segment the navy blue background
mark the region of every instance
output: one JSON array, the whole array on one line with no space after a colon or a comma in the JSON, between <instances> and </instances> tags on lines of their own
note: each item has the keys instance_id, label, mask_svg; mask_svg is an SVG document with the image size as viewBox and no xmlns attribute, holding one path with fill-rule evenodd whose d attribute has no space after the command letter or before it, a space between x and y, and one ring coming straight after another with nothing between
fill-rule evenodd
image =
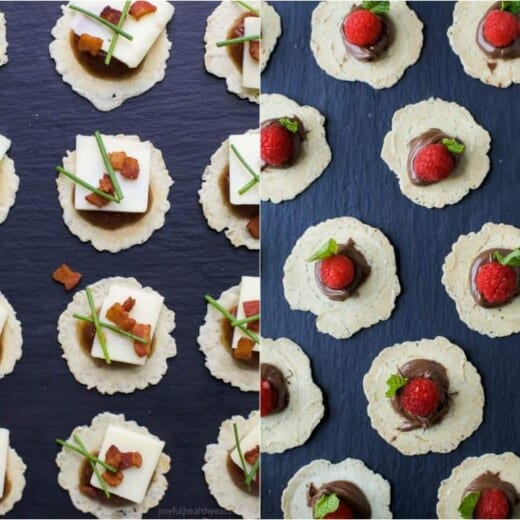
<instances>
[{"instance_id":1,"label":"navy blue background","mask_svg":"<svg viewBox=\"0 0 520 520\"><path fill-rule=\"evenodd\" d=\"M195 340L207 308L203 296L207 292L215 296L238 282L241 275L257 273L258 253L232 247L224 236L208 228L197 199L202 173L212 154L229 134L241 132L257 125L259 107L226 92L225 81L206 74L203 63L203 37L206 19L217 3L203 2L176 2L176 12L168 30L173 47L164 82L112 112L101 113L62 82L48 53L51 30L60 13L60 2L0 2L7 19L9 63L0 69L0 132L12 139L11 155L21 180L16 202L6 222L0 226L0 289L13 305L23 325L23 356L12 374L0 381L0 425L11 430L11 443L27 464L27 483L22 501L16 505L10 516L67 518L81 516L57 482L55 437L67 437L75 425L88 424L95 415L104 411L121 413L143 425L166 441L166 451L172 458L168 490L159 507L147 514L151 517L227 517L209 493L201 469L206 445L216 441L220 422L234 414L246 414L257 405L257 393L244 393L210 376ZM159 385L128 395L104 396L77 383L68 369L56 337L57 318L73 297L51 279L52 271L64 261L85 275L79 288L108 276L133 276L160 292L176 315L177 356L169 361L169 370ZM164 227L145 244L113 255L98 252L69 233L63 222L55 184L55 169L68 149L74 149L76 133L92 133L97 129L107 133L136 133L162 150L174 184L170 192L171 208Z\"/></svg>"},{"instance_id":2,"label":"navy blue background","mask_svg":"<svg viewBox=\"0 0 520 520\"><path fill-rule=\"evenodd\" d=\"M317 66L309 46L311 14L317 2L273 2L283 23L283 35L263 76L263 91L281 93L301 103L316 106L327 118L326 130L334 158L325 173L297 199L277 205L264 204L262 210L263 334L267 337L290 337L302 346L311 358L315 380L324 391L327 413L306 445L279 455L263 457L263 516L281 517L280 498L286 483L300 467L320 457L337 462L347 457L358 457L392 484L392 512L397 518L434 518L439 482L468 456L518 449L519 416L518 403L520 384L516 368L518 361L518 336L493 340L468 329L459 319L454 305L441 284L442 261L459 235L478 230L486 222L506 222L520 227L518 203L520 148L514 144L520 131L518 112L519 86L503 90L487 86L464 74L459 58L451 51L446 34L451 23L453 2L409 2L425 25L423 50L419 60L392 89L375 90L363 83L342 82L329 76ZM361 380L382 348L403 341L434 337L442 334L462 347L481 374L486 394L484 421L478 431L450 454L406 457L382 440L370 426ZM342 341L317 333L312 313L290 310L282 292L283 265L295 242L308 227L331 217L351 215L383 231L395 246L402 290L391 318ZM478 122L492 134L491 169L483 185L456 205L432 211L414 204L400 193L396 177L379 157L383 139L390 127L393 113L401 107L434 96L466 106Z\"/></svg>"}]
</instances>

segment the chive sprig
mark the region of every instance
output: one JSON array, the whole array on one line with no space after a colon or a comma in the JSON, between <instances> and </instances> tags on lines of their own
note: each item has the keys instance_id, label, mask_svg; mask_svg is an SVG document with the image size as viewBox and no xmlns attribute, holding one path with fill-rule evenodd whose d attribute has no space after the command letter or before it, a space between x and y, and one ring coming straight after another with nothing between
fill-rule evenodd
<instances>
[{"instance_id":1,"label":"chive sprig","mask_svg":"<svg viewBox=\"0 0 520 520\"><path fill-rule=\"evenodd\" d=\"M98 15L81 7L72 4L68 6L71 10L79 12L84 15L95 20L105 26L109 28L117 34L118 34L130 41L133 41L133 36L121 28Z\"/></svg>"},{"instance_id":2,"label":"chive sprig","mask_svg":"<svg viewBox=\"0 0 520 520\"><path fill-rule=\"evenodd\" d=\"M147 340L139 336L133 334L118 327L106 322L99 321L100 327L108 329L120 335L141 343L146 344ZM91 323L94 323L94 319L87 316L81 315L74 312L73 317L77 319Z\"/></svg>"},{"instance_id":3,"label":"chive sprig","mask_svg":"<svg viewBox=\"0 0 520 520\"><path fill-rule=\"evenodd\" d=\"M107 347L106 341L106 337L100 323L98 314L95 305L92 293L88 286L85 290L91 313L93 317L93 321L103 354L104 357L107 364L111 364L111 359Z\"/></svg>"},{"instance_id":4,"label":"chive sprig","mask_svg":"<svg viewBox=\"0 0 520 520\"><path fill-rule=\"evenodd\" d=\"M104 63L108 66L110 64L116 44L120 34L119 32L115 32L113 36L107 53L105 57ZM131 3L131 1L127 0L124 5L120 18L118 22L117 27L121 30L123 25L127 18Z\"/></svg>"}]
</instances>

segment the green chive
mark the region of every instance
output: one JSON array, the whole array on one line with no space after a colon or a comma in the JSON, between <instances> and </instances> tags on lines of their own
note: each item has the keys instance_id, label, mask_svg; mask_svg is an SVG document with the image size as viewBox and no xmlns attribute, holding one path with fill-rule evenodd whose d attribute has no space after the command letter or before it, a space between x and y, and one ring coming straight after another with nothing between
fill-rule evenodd
<instances>
[{"instance_id":1,"label":"green chive","mask_svg":"<svg viewBox=\"0 0 520 520\"><path fill-rule=\"evenodd\" d=\"M248 4L245 2L241 0L235 0L235 2L251 12L252 13L257 16L260 16L260 14L258 10L252 7Z\"/></svg>"},{"instance_id":2,"label":"green chive","mask_svg":"<svg viewBox=\"0 0 520 520\"><path fill-rule=\"evenodd\" d=\"M111 361L107 348L105 335L102 330L97 312L91 291L88 286L85 290L88 301L96 330L106 363L110 365Z\"/></svg>"},{"instance_id":3,"label":"green chive","mask_svg":"<svg viewBox=\"0 0 520 520\"><path fill-rule=\"evenodd\" d=\"M241 319L242 320L232 320L231 325L235 327L235 326L242 325L254 322L260 320L260 314L256 314L249 317Z\"/></svg>"},{"instance_id":4,"label":"green chive","mask_svg":"<svg viewBox=\"0 0 520 520\"><path fill-rule=\"evenodd\" d=\"M83 446L80 440L79 444L77 435L74 435L74 440L79 446L79 447L69 443L61 439L56 439L56 443L78 453L82 455L90 461L97 463L104 467L108 471L113 472L117 472L117 468L110 465L98 458L94 456L85 449L84 444Z\"/></svg>"},{"instance_id":5,"label":"green chive","mask_svg":"<svg viewBox=\"0 0 520 520\"><path fill-rule=\"evenodd\" d=\"M117 198L111 195L96 188L85 181L81 179L72 173L57 165L56 169L58 172L64 175L76 183L80 185L86 189L94 193L107 200L118 203L119 201Z\"/></svg>"},{"instance_id":6,"label":"green chive","mask_svg":"<svg viewBox=\"0 0 520 520\"><path fill-rule=\"evenodd\" d=\"M257 41L260 40L260 36L261 35L257 34L255 35L245 36L237 38L230 39L217 42L215 46L219 47L237 44L255 40Z\"/></svg>"},{"instance_id":7,"label":"green chive","mask_svg":"<svg viewBox=\"0 0 520 520\"><path fill-rule=\"evenodd\" d=\"M116 33L131 41L133 40L133 36L112 23L108 21L94 13L75 5L71 4L72 5L67 6L72 10L79 12L97 21L102 24L111 29Z\"/></svg>"},{"instance_id":8,"label":"green chive","mask_svg":"<svg viewBox=\"0 0 520 520\"><path fill-rule=\"evenodd\" d=\"M254 178L245 185L238 191L239 195L242 195L254 186L258 181Z\"/></svg>"},{"instance_id":9,"label":"green chive","mask_svg":"<svg viewBox=\"0 0 520 520\"><path fill-rule=\"evenodd\" d=\"M104 62L107 66L110 64L115 47L120 34L116 31L112 38L109 49L106 55ZM117 27L121 29L123 25L126 20L131 3L131 1L127 0L122 11Z\"/></svg>"},{"instance_id":10,"label":"green chive","mask_svg":"<svg viewBox=\"0 0 520 520\"><path fill-rule=\"evenodd\" d=\"M245 479L245 482L249 490L251 490L251 482L247 480L248 475L246 466L244 458L242 452L238 435L238 429L235 423L233 423L233 429L235 441L235 445L238 453Z\"/></svg>"},{"instance_id":11,"label":"green chive","mask_svg":"<svg viewBox=\"0 0 520 520\"><path fill-rule=\"evenodd\" d=\"M260 463L260 455L253 465L250 472L247 474L246 479L246 483L249 487L250 486L258 470Z\"/></svg>"},{"instance_id":12,"label":"green chive","mask_svg":"<svg viewBox=\"0 0 520 520\"><path fill-rule=\"evenodd\" d=\"M100 132L96 130L94 134L97 143L104 163L105 167L110 178L116 194L116 197L121 201L124 197L120 186L110 161L103 142L101 136Z\"/></svg>"},{"instance_id":13,"label":"green chive","mask_svg":"<svg viewBox=\"0 0 520 520\"><path fill-rule=\"evenodd\" d=\"M115 326L105 322L101 321L99 322L102 327L111 330L116 333L122 336L128 337L128 338L138 342L146 344L147 340L139 336L133 334ZM73 317L77 319L91 323L95 323L93 319L89 317L74 313Z\"/></svg>"},{"instance_id":14,"label":"green chive","mask_svg":"<svg viewBox=\"0 0 520 520\"><path fill-rule=\"evenodd\" d=\"M231 143L230 147L232 151L237 158L247 171L252 175L253 179L240 189L238 193L242 195L260 181L260 177L251 167L245 160L239 152L237 148Z\"/></svg>"}]
</instances>

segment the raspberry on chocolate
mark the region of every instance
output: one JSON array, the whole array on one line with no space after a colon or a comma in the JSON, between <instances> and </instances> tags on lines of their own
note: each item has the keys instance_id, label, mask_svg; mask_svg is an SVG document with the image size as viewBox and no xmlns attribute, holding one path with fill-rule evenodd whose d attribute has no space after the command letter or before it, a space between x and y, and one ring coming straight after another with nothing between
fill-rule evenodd
<instances>
[{"instance_id":1,"label":"raspberry on chocolate","mask_svg":"<svg viewBox=\"0 0 520 520\"><path fill-rule=\"evenodd\" d=\"M489 12L484 21L483 34L486 41L495 47L501 48L510 46L519 36L519 31L520 31L518 18L513 14L509 12L501 10L494 10Z\"/></svg>"},{"instance_id":2,"label":"raspberry on chocolate","mask_svg":"<svg viewBox=\"0 0 520 520\"><path fill-rule=\"evenodd\" d=\"M509 517L510 505L504 492L498 489L491 488L482 491L475 508L473 517L477 519L505 519Z\"/></svg>"},{"instance_id":3,"label":"raspberry on chocolate","mask_svg":"<svg viewBox=\"0 0 520 520\"><path fill-rule=\"evenodd\" d=\"M340 499L339 505L336 511L328 513L322 518L326 519L353 519L354 515L352 510L348 504L343 500Z\"/></svg>"},{"instance_id":4,"label":"raspberry on chocolate","mask_svg":"<svg viewBox=\"0 0 520 520\"><path fill-rule=\"evenodd\" d=\"M266 379L262 379L260 387L260 413L261 417L267 416L273 413L277 403L278 397L276 390L270 382Z\"/></svg>"},{"instance_id":5,"label":"raspberry on chocolate","mask_svg":"<svg viewBox=\"0 0 520 520\"><path fill-rule=\"evenodd\" d=\"M476 287L484 299L491 304L497 304L504 303L511 299L515 294L517 286L517 276L515 271L510 267L503 265L497 261L493 261L482 265L478 270L475 279Z\"/></svg>"},{"instance_id":6,"label":"raspberry on chocolate","mask_svg":"<svg viewBox=\"0 0 520 520\"><path fill-rule=\"evenodd\" d=\"M416 175L421 181L432 183L441 181L450 175L454 169L456 164L452 155L446 146L440 143L425 145L417 152L413 161L413 168Z\"/></svg>"},{"instance_id":7,"label":"raspberry on chocolate","mask_svg":"<svg viewBox=\"0 0 520 520\"><path fill-rule=\"evenodd\" d=\"M321 261L320 268L320 278L323 284L332 289L341 289L346 287L352 283L355 275L355 266L351 259L343 255L338 254L329 257Z\"/></svg>"},{"instance_id":8,"label":"raspberry on chocolate","mask_svg":"<svg viewBox=\"0 0 520 520\"><path fill-rule=\"evenodd\" d=\"M383 27L382 23L378 16L367 10L361 8L350 13L345 19L343 26L343 30L346 40L350 43L362 47L367 47L376 43L379 39L381 35Z\"/></svg>"},{"instance_id":9,"label":"raspberry on chocolate","mask_svg":"<svg viewBox=\"0 0 520 520\"><path fill-rule=\"evenodd\" d=\"M438 385L432 380L424 377L419 377L409 381L400 391L399 396L399 403L402 408L413 415L421 417L427 417L433 414L439 407L441 395Z\"/></svg>"},{"instance_id":10,"label":"raspberry on chocolate","mask_svg":"<svg viewBox=\"0 0 520 520\"><path fill-rule=\"evenodd\" d=\"M260 135L261 145L261 159L264 164L270 167L281 168L291 166L296 160L300 151L300 147L304 134L304 130L301 121L297 118L280 118L266 121L262 125Z\"/></svg>"}]
</instances>

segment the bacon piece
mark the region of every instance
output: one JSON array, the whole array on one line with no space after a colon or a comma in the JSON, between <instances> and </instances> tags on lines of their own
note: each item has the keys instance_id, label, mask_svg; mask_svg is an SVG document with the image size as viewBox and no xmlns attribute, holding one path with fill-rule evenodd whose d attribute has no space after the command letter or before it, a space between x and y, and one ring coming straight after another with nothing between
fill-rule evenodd
<instances>
[{"instance_id":1,"label":"bacon piece","mask_svg":"<svg viewBox=\"0 0 520 520\"><path fill-rule=\"evenodd\" d=\"M130 297L128 297L124 302L122 305L123 309L127 312L130 312L133 308L136 302L136 301L134 298Z\"/></svg>"},{"instance_id":2,"label":"bacon piece","mask_svg":"<svg viewBox=\"0 0 520 520\"><path fill-rule=\"evenodd\" d=\"M126 152L122 151L118 152L112 152L108 153L110 162L114 170L121 170L124 164L125 158L127 157Z\"/></svg>"},{"instance_id":3,"label":"bacon piece","mask_svg":"<svg viewBox=\"0 0 520 520\"><path fill-rule=\"evenodd\" d=\"M113 195L114 193L114 188L111 181L109 176L105 173L99 181L99 185L98 186L100 190L108 194ZM88 202L100 208L108 204L110 201L95 193L91 193L84 197Z\"/></svg>"},{"instance_id":4,"label":"bacon piece","mask_svg":"<svg viewBox=\"0 0 520 520\"><path fill-rule=\"evenodd\" d=\"M138 20L143 16L154 12L158 9L156 6L144 0L137 0L132 4L128 13Z\"/></svg>"},{"instance_id":5,"label":"bacon piece","mask_svg":"<svg viewBox=\"0 0 520 520\"><path fill-rule=\"evenodd\" d=\"M135 467L140 468L142 465L142 455L138 452L121 452L121 457L122 459L120 464L119 469L123 470L131 467Z\"/></svg>"},{"instance_id":6,"label":"bacon piece","mask_svg":"<svg viewBox=\"0 0 520 520\"><path fill-rule=\"evenodd\" d=\"M133 466L138 468L142 466L142 455L138 452L121 452L115 445L111 445L105 455L105 462L119 471L115 472L104 471L102 477L110 486L115 487L119 485L123 481L124 477L122 470L126 469Z\"/></svg>"},{"instance_id":7,"label":"bacon piece","mask_svg":"<svg viewBox=\"0 0 520 520\"><path fill-rule=\"evenodd\" d=\"M258 214L257 216L249 220L248 225L247 223L247 228L252 237L258 239L260 236L260 219Z\"/></svg>"},{"instance_id":8,"label":"bacon piece","mask_svg":"<svg viewBox=\"0 0 520 520\"><path fill-rule=\"evenodd\" d=\"M122 13L120 10L113 8L109 6L104 7L104 8L100 14L100 17L115 25L117 25L119 22Z\"/></svg>"},{"instance_id":9,"label":"bacon piece","mask_svg":"<svg viewBox=\"0 0 520 520\"><path fill-rule=\"evenodd\" d=\"M151 352L151 325L147 324L136 323L132 330L132 334L136 335L146 340L146 343L134 341L134 349L136 353L139 357L149 356Z\"/></svg>"},{"instance_id":10,"label":"bacon piece","mask_svg":"<svg viewBox=\"0 0 520 520\"><path fill-rule=\"evenodd\" d=\"M105 471L101 476L106 483L110 486L112 487L116 487L121 484L124 478L123 472L119 471L118 471L114 473L113 472Z\"/></svg>"},{"instance_id":11,"label":"bacon piece","mask_svg":"<svg viewBox=\"0 0 520 520\"><path fill-rule=\"evenodd\" d=\"M122 459L122 455L118 448L114 445L111 445L108 449L105 455L105 462L114 468L119 469L121 465Z\"/></svg>"},{"instance_id":12,"label":"bacon piece","mask_svg":"<svg viewBox=\"0 0 520 520\"><path fill-rule=\"evenodd\" d=\"M243 302L244 313L246 317L250 317L259 314L260 310L260 300L252 300L250 301ZM254 321L247 324L247 328L255 332L258 332L260 327L260 323L259 319Z\"/></svg>"},{"instance_id":13,"label":"bacon piece","mask_svg":"<svg viewBox=\"0 0 520 520\"><path fill-rule=\"evenodd\" d=\"M130 317L128 313L120 303L115 303L106 311L106 318L115 323L117 327L121 328L123 330L127 331L131 331L136 324L136 320Z\"/></svg>"},{"instance_id":14,"label":"bacon piece","mask_svg":"<svg viewBox=\"0 0 520 520\"><path fill-rule=\"evenodd\" d=\"M253 340L249 338L241 337L238 342L237 348L233 350L233 354L236 359L246 360L250 360L252 358L253 350L255 344Z\"/></svg>"},{"instance_id":15,"label":"bacon piece","mask_svg":"<svg viewBox=\"0 0 520 520\"><path fill-rule=\"evenodd\" d=\"M77 48L79 52L87 52L93 56L97 56L100 52L104 41L100 38L87 34L89 33L84 33L80 35L77 44Z\"/></svg>"},{"instance_id":16,"label":"bacon piece","mask_svg":"<svg viewBox=\"0 0 520 520\"><path fill-rule=\"evenodd\" d=\"M249 52L252 59L256 61L260 61L260 41L258 40L251 40L249 43Z\"/></svg>"},{"instance_id":17,"label":"bacon piece","mask_svg":"<svg viewBox=\"0 0 520 520\"><path fill-rule=\"evenodd\" d=\"M78 272L74 272L67 264L64 263L56 269L53 273L53 279L58 282L63 284L66 290L69 291L77 286L82 277L82 274Z\"/></svg>"},{"instance_id":18,"label":"bacon piece","mask_svg":"<svg viewBox=\"0 0 520 520\"><path fill-rule=\"evenodd\" d=\"M251 465L255 464L259 457L259 447L258 445L256 446L250 450L244 453L244 458L247 463Z\"/></svg>"},{"instance_id":19,"label":"bacon piece","mask_svg":"<svg viewBox=\"0 0 520 520\"><path fill-rule=\"evenodd\" d=\"M137 178L140 170L138 161L135 158L127 156L124 160L123 166L119 170L122 176L129 179L133 180Z\"/></svg>"}]
</instances>

